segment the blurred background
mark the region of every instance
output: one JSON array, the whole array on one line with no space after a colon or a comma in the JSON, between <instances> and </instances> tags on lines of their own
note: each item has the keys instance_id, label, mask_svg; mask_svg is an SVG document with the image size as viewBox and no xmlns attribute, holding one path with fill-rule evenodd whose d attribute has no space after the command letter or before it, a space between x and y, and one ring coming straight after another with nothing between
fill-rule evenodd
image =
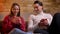
<instances>
[{"instance_id":1,"label":"blurred background","mask_svg":"<svg viewBox=\"0 0 60 34\"><path fill-rule=\"evenodd\" d=\"M33 6L33 2L37 0L0 0L0 21L2 21L6 15L8 15L10 11L11 5L14 3L18 3L20 5L21 11L21 15L25 20L25 21L29 20L27 19L29 15L33 13L33 8L34 10ZM43 3L44 11L48 13L51 13L53 15L58 12L59 14L60 10L60 0L38 0L41 1Z\"/></svg>"}]
</instances>

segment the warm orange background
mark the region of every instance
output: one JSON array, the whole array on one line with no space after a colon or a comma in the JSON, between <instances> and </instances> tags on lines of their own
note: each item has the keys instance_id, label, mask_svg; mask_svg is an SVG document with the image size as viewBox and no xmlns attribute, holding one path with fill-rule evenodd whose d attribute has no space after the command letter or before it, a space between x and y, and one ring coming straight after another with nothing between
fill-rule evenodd
<instances>
[{"instance_id":1,"label":"warm orange background","mask_svg":"<svg viewBox=\"0 0 60 34\"><path fill-rule=\"evenodd\" d=\"M34 1L36 0L0 0L0 20L3 20L4 17L9 14L12 3L16 3L15 2L19 4L21 8L21 16L25 18L23 19L27 20L28 17L31 13L32 15L33 10L33 6L32 6ZM53 16L56 12L60 12L60 0L38 0L42 2L43 2L44 6L43 5L44 9L45 10L47 11L45 12L51 13Z\"/></svg>"}]
</instances>

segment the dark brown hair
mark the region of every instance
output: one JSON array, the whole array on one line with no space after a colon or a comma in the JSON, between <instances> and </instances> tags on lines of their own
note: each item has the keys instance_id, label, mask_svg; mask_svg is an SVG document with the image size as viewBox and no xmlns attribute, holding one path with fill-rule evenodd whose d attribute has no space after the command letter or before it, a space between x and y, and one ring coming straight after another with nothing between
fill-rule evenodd
<instances>
[{"instance_id":1,"label":"dark brown hair","mask_svg":"<svg viewBox=\"0 0 60 34\"><path fill-rule=\"evenodd\" d=\"M20 15L20 7L17 3L13 3L11 9L11 10L10 16L13 16L14 15L12 11L12 9L14 6L18 6L19 8L19 12L17 14L18 18Z\"/></svg>"},{"instance_id":2,"label":"dark brown hair","mask_svg":"<svg viewBox=\"0 0 60 34\"><path fill-rule=\"evenodd\" d=\"M43 6L42 2L38 1L35 1L34 4L40 4L38 5Z\"/></svg>"}]
</instances>

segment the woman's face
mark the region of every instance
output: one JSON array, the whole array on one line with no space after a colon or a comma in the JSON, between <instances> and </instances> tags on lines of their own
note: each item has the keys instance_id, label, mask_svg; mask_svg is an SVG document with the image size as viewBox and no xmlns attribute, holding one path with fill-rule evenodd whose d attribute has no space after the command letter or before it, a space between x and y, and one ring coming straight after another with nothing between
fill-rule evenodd
<instances>
[{"instance_id":1,"label":"woman's face","mask_svg":"<svg viewBox=\"0 0 60 34\"><path fill-rule=\"evenodd\" d=\"M12 9L13 14L16 15L17 15L17 14L19 11L19 6L15 5Z\"/></svg>"},{"instance_id":2,"label":"woman's face","mask_svg":"<svg viewBox=\"0 0 60 34\"><path fill-rule=\"evenodd\" d=\"M38 4L34 4L34 12L39 13L42 11L42 6L41 6Z\"/></svg>"}]
</instances>

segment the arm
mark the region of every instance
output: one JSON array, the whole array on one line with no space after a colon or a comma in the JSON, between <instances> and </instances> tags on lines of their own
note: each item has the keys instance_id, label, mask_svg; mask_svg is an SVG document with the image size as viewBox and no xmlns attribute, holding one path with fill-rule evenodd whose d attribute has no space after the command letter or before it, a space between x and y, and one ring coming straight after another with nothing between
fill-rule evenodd
<instances>
[{"instance_id":1,"label":"arm","mask_svg":"<svg viewBox=\"0 0 60 34\"><path fill-rule=\"evenodd\" d=\"M2 27L2 31L4 34L8 34L8 32L11 28L9 27L12 25L9 25L8 16L6 16L3 21Z\"/></svg>"},{"instance_id":2,"label":"arm","mask_svg":"<svg viewBox=\"0 0 60 34\"><path fill-rule=\"evenodd\" d=\"M35 21L34 15L30 15L28 21L29 19L28 24L28 30L32 30L35 29L38 24L37 21Z\"/></svg>"},{"instance_id":3,"label":"arm","mask_svg":"<svg viewBox=\"0 0 60 34\"><path fill-rule=\"evenodd\" d=\"M47 21L48 19L48 24L50 25L52 21L53 18L52 15L51 16L49 13L48 17Z\"/></svg>"},{"instance_id":4,"label":"arm","mask_svg":"<svg viewBox=\"0 0 60 34\"><path fill-rule=\"evenodd\" d=\"M28 21L28 30L29 32L32 28L33 30L33 23L32 16L29 16Z\"/></svg>"},{"instance_id":5,"label":"arm","mask_svg":"<svg viewBox=\"0 0 60 34\"><path fill-rule=\"evenodd\" d=\"M21 16L21 22L22 22L20 26L23 31L26 31L26 24L23 18Z\"/></svg>"}]
</instances>

